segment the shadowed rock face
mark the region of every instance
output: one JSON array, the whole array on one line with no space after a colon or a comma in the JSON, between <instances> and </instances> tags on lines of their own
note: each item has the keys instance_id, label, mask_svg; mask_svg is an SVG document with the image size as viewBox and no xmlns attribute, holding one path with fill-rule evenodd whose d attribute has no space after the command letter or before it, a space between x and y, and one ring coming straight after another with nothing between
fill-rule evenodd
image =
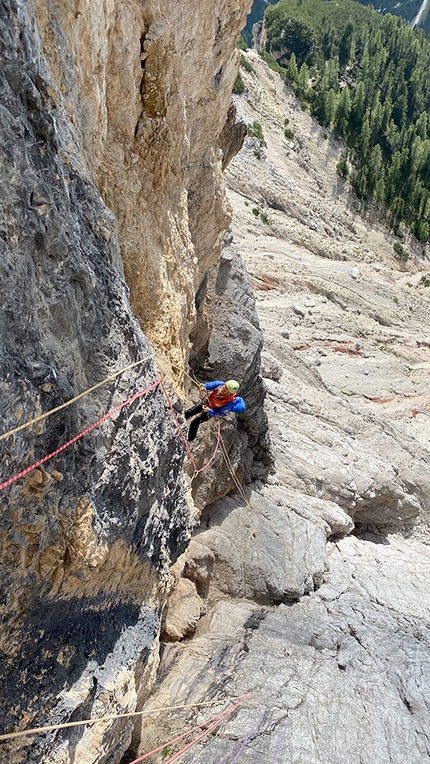
<instances>
[{"instance_id":1,"label":"shadowed rock face","mask_svg":"<svg viewBox=\"0 0 430 764\"><path fill-rule=\"evenodd\" d=\"M121 708L134 710L141 687L141 677L152 672L156 663L153 647L158 635L160 603L167 562L183 550L190 525L181 478L182 448L159 386L153 389L35 471L1 491L1 655L2 731L69 719L114 712L120 697ZM150 355L150 348L128 305L128 291L123 279L115 218L104 204L79 155L76 135L54 92L42 58L30 5L11 1L0 4L1 69L0 74L0 247L0 343L1 433L55 407L133 361ZM150 360L60 412L0 443L2 482L54 450L122 402L155 382L159 374ZM2 747L2 754L9 762L45 760L48 751L64 750L57 761L68 761L68 733L47 741L24 738ZM98 738L96 758L101 762L118 744L118 737L105 728ZM83 744L92 751L88 737Z\"/></svg>"}]
</instances>

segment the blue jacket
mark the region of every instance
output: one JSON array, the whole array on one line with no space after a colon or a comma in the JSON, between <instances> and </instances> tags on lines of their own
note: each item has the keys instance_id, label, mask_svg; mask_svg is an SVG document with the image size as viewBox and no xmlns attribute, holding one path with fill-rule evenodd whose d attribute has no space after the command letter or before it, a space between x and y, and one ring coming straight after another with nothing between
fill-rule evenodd
<instances>
[{"instance_id":1,"label":"blue jacket","mask_svg":"<svg viewBox=\"0 0 430 764\"><path fill-rule=\"evenodd\" d=\"M237 414L246 412L246 405L242 397L236 396L234 400L217 409L209 408L207 412L209 416L224 416L230 412ZM206 390L210 391L225 384L224 381L216 380L217 381L203 383Z\"/></svg>"}]
</instances>

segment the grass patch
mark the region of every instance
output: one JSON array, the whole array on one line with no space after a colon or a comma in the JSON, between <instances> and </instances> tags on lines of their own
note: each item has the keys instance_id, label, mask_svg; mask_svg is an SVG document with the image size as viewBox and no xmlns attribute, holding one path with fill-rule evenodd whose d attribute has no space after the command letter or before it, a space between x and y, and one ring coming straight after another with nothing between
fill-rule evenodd
<instances>
[{"instance_id":1,"label":"grass patch","mask_svg":"<svg viewBox=\"0 0 430 764\"><path fill-rule=\"evenodd\" d=\"M242 55L241 54L240 60L240 64L247 72L251 73L254 71L252 66L246 58Z\"/></svg>"},{"instance_id":2,"label":"grass patch","mask_svg":"<svg viewBox=\"0 0 430 764\"><path fill-rule=\"evenodd\" d=\"M245 85L240 73L240 71L237 75L235 82L233 86L232 93L237 95L241 95L246 90Z\"/></svg>"}]
</instances>

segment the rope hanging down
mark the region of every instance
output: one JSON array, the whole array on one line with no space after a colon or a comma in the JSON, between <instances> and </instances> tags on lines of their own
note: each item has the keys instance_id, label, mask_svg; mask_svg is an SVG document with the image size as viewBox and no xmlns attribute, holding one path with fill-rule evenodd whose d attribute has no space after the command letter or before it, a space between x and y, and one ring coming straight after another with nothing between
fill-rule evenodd
<instances>
[{"instance_id":1,"label":"rope hanging down","mask_svg":"<svg viewBox=\"0 0 430 764\"><path fill-rule=\"evenodd\" d=\"M1 490L11 485L19 479L38 467L50 459L57 455L111 417L123 408L144 395L156 387L161 383L161 377L145 389L135 394L117 406L91 425L79 433L54 451L35 462L31 465L14 476L0 484L0 490Z\"/></svg>"},{"instance_id":2,"label":"rope hanging down","mask_svg":"<svg viewBox=\"0 0 430 764\"><path fill-rule=\"evenodd\" d=\"M249 503L245 492L234 471L233 466L230 459L227 451L224 444L221 441L221 447L225 463L229 472L238 491L246 506L250 509L252 508Z\"/></svg>"},{"instance_id":3,"label":"rope hanging down","mask_svg":"<svg viewBox=\"0 0 430 764\"><path fill-rule=\"evenodd\" d=\"M192 480L202 471L206 469L215 457L219 447L221 447L223 453L223 457L231 477L238 491L246 506L251 509L246 494L235 473L226 449L221 439L221 422L219 418L218 423L218 432L216 448L209 462L198 470L196 463L185 438L166 390L163 385L163 391L169 404L173 416L181 436L184 442L187 453L195 470ZM200 389L200 383L183 369L172 363L173 368L178 369L182 375L188 377L192 384ZM162 358L157 352L154 352L154 357Z\"/></svg>"},{"instance_id":4,"label":"rope hanging down","mask_svg":"<svg viewBox=\"0 0 430 764\"><path fill-rule=\"evenodd\" d=\"M213 454L207 463L199 469L196 463L187 441L183 432L172 403L162 380L160 384L173 417L181 438L183 441L188 456L195 470L192 480L209 466L215 458L220 445L221 433L221 420L218 421L218 428L217 443Z\"/></svg>"}]
</instances>

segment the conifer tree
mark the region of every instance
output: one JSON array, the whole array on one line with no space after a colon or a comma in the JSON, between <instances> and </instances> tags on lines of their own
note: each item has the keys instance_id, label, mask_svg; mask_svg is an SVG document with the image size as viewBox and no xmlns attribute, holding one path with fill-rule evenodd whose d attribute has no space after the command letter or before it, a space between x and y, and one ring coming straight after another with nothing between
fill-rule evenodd
<instances>
[{"instance_id":1,"label":"conifer tree","mask_svg":"<svg viewBox=\"0 0 430 764\"><path fill-rule=\"evenodd\" d=\"M380 177L377 181L373 192L374 197L377 202L379 202L383 203L385 200L385 183L384 178Z\"/></svg>"},{"instance_id":2,"label":"conifer tree","mask_svg":"<svg viewBox=\"0 0 430 764\"><path fill-rule=\"evenodd\" d=\"M337 106L334 123L335 130L337 134L346 138L348 134L348 127L351 110L351 103L349 87L345 86L343 89Z\"/></svg>"},{"instance_id":3,"label":"conifer tree","mask_svg":"<svg viewBox=\"0 0 430 764\"><path fill-rule=\"evenodd\" d=\"M365 111L365 93L364 86L363 82L360 82L357 88L356 88L351 110L350 123L352 130L357 134L359 133L364 115Z\"/></svg>"},{"instance_id":4,"label":"conifer tree","mask_svg":"<svg viewBox=\"0 0 430 764\"><path fill-rule=\"evenodd\" d=\"M360 198L371 196L379 203L387 204L393 215L393 226L405 221L422 241L428 241L430 223L430 41L422 32L413 30L398 16L380 14L351 0L324 2L320 0L281 0L266 12L268 48L286 68L286 73L303 105L309 107L322 125L335 131L349 148L349 163L345 157L336 170L350 181Z\"/></svg>"},{"instance_id":5,"label":"conifer tree","mask_svg":"<svg viewBox=\"0 0 430 764\"><path fill-rule=\"evenodd\" d=\"M291 82L297 82L298 76L298 69L296 59L294 52L291 55L288 67L286 71L287 77Z\"/></svg>"}]
</instances>

